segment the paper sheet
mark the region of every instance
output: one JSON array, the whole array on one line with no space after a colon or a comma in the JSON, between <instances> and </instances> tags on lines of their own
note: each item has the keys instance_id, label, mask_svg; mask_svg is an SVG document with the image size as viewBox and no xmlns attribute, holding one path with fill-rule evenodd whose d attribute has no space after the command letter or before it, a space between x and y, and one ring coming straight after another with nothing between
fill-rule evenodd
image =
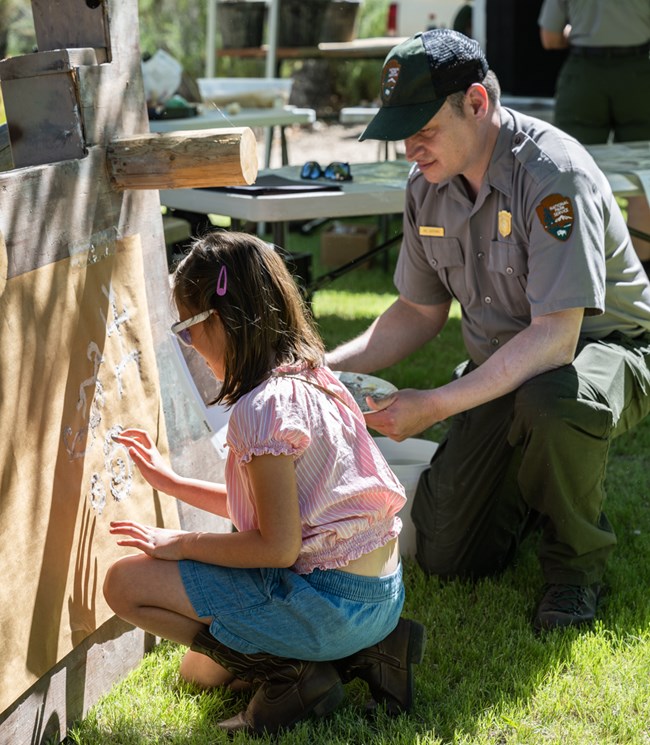
<instances>
[{"instance_id":1,"label":"paper sheet","mask_svg":"<svg viewBox=\"0 0 650 745\"><path fill-rule=\"evenodd\" d=\"M134 551L118 548L107 527L111 519L136 519L158 525L178 526L176 504L171 498L154 492L134 468L125 450L111 439L111 433L125 426L141 426L156 436L163 455L168 453L145 290L142 254L138 237L115 242L102 257L91 250L13 278L0 285L0 354L3 360L0 384L0 418L4 431L0 443L0 565L4 574L0 586L0 651L3 673L0 677L0 712L113 614L103 600L101 586L108 567L118 557Z\"/></svg>"}]
</instances>

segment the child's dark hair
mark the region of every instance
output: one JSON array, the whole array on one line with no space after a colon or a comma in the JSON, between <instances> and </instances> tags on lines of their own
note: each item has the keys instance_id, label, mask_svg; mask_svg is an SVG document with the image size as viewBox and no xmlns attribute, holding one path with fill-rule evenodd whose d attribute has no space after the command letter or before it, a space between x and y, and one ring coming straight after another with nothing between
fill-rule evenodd
<instances>
[{"instance_id":1,"label":"child's dark hair","mask_svg":"<svg viewBox=\"0 0 650 745\"><path fill-rule=\"evenodd\" d=\"M215 402L232 405L243 395L261 383L274 366L301 362L312 368L323 364L324 346L298 288L280 255L270 245L250 234L227 231L215 231L195 240L187 256L180 262L173 275L172 292L176 304L195 314L215 308L223 324L227 340L224 356L224 380Z\"/></svg>"}]
</instances>

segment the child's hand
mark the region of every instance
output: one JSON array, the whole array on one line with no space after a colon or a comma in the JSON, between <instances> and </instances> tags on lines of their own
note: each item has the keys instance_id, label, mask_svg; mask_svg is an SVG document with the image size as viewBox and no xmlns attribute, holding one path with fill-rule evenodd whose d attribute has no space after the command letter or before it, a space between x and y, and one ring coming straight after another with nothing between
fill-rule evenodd
<instances>
[{"instance_id":1,"label":"child's hand","mask_svg":"<svg viewBox=\"0 0 650 745\"><path fill-rule=\"evenodd\" d=\"M142 475L153 488L169 494L173 494L173 485L176 477L175 473L166 462L161 455L147 431L131 428L113 435L113 439L126 447L130 456Z\"/></svg>"},{"instance_id":2,"label":"child's hand","mask_svg":"<svg viewBox=\"0 0 650 745\"><path fill-rule=\"evenodd\" d=\"M123 535L128 537L117 541L117 545L136 548L154 558L165 560L179 560L184 558L181 549L181 542L177 539L186 534L186 531L174 530L148 526L139 523L128 521L112 521L110 525L110 533L114 535Z\"/></svg>"}]
</instances>

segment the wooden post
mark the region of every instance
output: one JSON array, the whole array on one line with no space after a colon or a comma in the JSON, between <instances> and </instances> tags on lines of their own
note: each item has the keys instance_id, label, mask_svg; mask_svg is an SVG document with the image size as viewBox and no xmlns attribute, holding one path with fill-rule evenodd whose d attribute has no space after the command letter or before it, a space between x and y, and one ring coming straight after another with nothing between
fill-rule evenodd
<instances>
[{"instance_id":1,"label":"wooden post","mask_svg":"<svg viewBox=\"0 0 650 745\"><path fill-rule=\"evenodd\" d=\"M182 131L167 133L142 134L113 141L106 149L108 167L112 185L116 190L137 189L164 189L243 185L255 182L258 168L255 136L249 127L238 128Z\"/></svg>"},{"instance_id":2,"label":"wooden post","mask_svg":"<svg viewBox=\"0 0 650 745\"><path fill-rule=\"evenodd\" d=\"M27 745L64 738L68 724L85 715L101 694L137 664L152 638L109 614L101 595L101 581L113 547L105 527L112 509L133 510L172 527L179 518L166 499L144 493L140 483L126 499L102 503L83 464L96 460L101 481L111 477L113 466L104 464L101 436L92 440L91 429L102 432L122 418L131 419L130 401L135 419L147 419L164 447L167 440L174 470L223 481L223 466L189 385L179 384L176 345L168 331L174 319L169 301L169 279L159 197L153 188L119 190L113 187L107 165L106 147L149 130L142 78L136 0L31 0L39 52L0 66L15 169L0 173L0 350L0 419L8 427L0 444L2 529L13 538L0 544L0 558L8 580L0 583L0 743ZM231 530L228 521L205 514L195 516L182 509L181 528L193 523L214 532ZM241 178L254 179L247 160L230 155ZM234 151L249 152L248 135L240 135ZM92 358L83 352L87 340L96 345ZM7 154L0 127L0 156ZM42 449L56 454L38 459ZM76 448L82 444L92 449L86 454ZM33 393L46 402L36 406ZM52 395L54 382L61 391Z\"/></svg>"}]
</instances>

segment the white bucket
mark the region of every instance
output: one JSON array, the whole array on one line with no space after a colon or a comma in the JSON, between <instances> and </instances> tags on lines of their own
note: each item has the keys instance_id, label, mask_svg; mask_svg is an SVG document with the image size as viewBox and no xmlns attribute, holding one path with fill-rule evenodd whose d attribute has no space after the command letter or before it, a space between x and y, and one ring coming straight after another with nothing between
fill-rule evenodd
<instances>
[{"instance_id":1,"label":"white bucket","mask_svg":"<svg viewBox=\"0 0 650 745\"><path fill-rule=\"evenodd\" d=\"M403 526L399 537L400 551L403 556L415 557L416 548L416 531L411 518L412 502L420 475L429 465L430 461L438 446L435 442L422 439L410 438L401 442L397 442L385 437L375 437L374 439L389 465L405 489L407 502L399 513Z\"/></svg>"}]
</instances>

